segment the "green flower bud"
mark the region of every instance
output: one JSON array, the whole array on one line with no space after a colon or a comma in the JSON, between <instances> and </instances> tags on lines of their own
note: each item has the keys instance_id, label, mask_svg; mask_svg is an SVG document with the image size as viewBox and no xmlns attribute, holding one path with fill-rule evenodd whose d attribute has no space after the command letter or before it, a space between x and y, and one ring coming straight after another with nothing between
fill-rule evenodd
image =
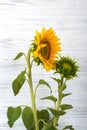
<instances>
[{"instance_id":1,"label":"green flower bud","mask_svg":"<svg viewBox=\"0 0 87 130\"><path fill-rule=\"evenodd\" d=\"M79 65L78 67L77 62L69 57L63 57L65 56L61 57L60 56L60 60L56 61L56 72L54 73L59 73L68 80L69 80L77 76L77 73L79 69Z\"/></svg>"}]
</instances>

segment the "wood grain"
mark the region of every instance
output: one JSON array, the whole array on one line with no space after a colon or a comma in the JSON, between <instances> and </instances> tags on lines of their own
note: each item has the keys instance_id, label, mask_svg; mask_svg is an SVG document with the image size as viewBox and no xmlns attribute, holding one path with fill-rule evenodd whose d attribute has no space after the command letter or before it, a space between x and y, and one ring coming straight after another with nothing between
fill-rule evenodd
<instances>
[{"instance_id":1,"label":"wood grain","mask_svg":"<svg viewBox=\"0 0 87 130\"><path fill-rule=\"evenodd\" d=\"M68 82L68 90L66 91L72 92L72 94L69 98L64 100L65 103L71 103L74 107L74 109L70 110L67 114L67 115L61 118L60 121L60 130L64 125L71 124L74 126L75 130L87 130L87 0L31 0L33 1L27 0L0 0L0 130L10 130L10 129L7 123L7 119L6 114L8 105L9 106L14 106L22 104L27 104L31 105L31 103L28 91L29 91L27 84L25 84L23 88L16 98L14 97L11 86L12 80L19 74L21 70L25 68L25 63L24 58L22 58L18 61L13 63L13 59L17 53L22 51L26 52L30 45L34 35L35 35L35 31L36 29L41 30L41 29L44 25L46 28L53 27L57 34L61 39L62 45L63 50L61 54L64 55L69 55L77 60L78 60L78 64L80 64L80 68L79 77L72 81ZM38 79L41 78L47 79L53 87L53 92L55 96L56 94L56 86L53 81L48 76L52 73L47 73L40 68L34 66L33 71L33 76L34 84L37 83ZM39 98L44 96L42 95L46 95L48 94L48 90L44 87L45 88L40 88L38 91L37 102L37 106L39 109L53 105L51 104L52 103L47 101L43 102ZM15 124L12 130L25 130L25 129L21 120L20 118Z\"/></svg>"}]
</instances>

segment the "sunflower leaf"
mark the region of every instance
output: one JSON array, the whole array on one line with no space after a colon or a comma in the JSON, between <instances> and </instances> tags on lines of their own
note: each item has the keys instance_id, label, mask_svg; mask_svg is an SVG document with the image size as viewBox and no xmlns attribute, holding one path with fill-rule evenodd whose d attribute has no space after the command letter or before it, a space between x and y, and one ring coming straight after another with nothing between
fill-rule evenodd
<instances>
[{"instance_id":1,"label":"sunflower leaf","mask_svg":"<svg viewBox=\"0 0 87 130\"><path fill-rule=\"evenodd\" d=\"M63 98L67 96L71 95L71 93L68 93L64 94L63 92L62 97Z\"/></svg>"},{"instance_id":2,"label":"sunflower leaf","mask_svg":"<svg viewBox=\"0 0 87 130\"><path fill-rule=\"evenodd\" d=\"M56 78L50 77L59 84L61 83L61 80Z\"/></svg>"},{"instance_id":3,"label":"sunflower leaf","mask_svg":"<svg viewBox=\"0 0 87 130\"><path fill-rule=\"evenodd\" d=\"M62 89L63 92L66 88L67 87L65 83L63 83L61 87Z\"/></svg>"},{"instance_id":4,"label":"sunflower leaf","mask_svg":"<svg viewBox=\"0 0 87 130\"><path fill-rule=\"evenodd\" d=\"M47 99L53 101L54 102L58 101L56 100L58 99L53 96L48 96L40 99L44 100Z\"/></svg>"},{"instance_id":5,"label":"sunflower leaf","mask_svg":"<svg viewBox=\"0 0 87 130\"><path fill-rule=\"evenodd\" d=\"M72 105L64 104L60 106L61 110L63 111L68 109L72 109L74 107Z\"/></svg>"},{"instance_id":6,"label":"sunflower leaf","mask_svg":"<svg viewBox=\"0 0 87 130\"><path fill-rule=\"evenodd\" d=\"M18 118L19 118L22 112L21 107L19 106L15 108L13 107L8 107L7 114L8 119L8 123L11 129Z\"/></svg>"},{"instance_id":7,"label":"sunflower leaf","mask_svg":"<svg viewBox=\"0 0 87 130\"><path fill-rule=\"evenodd\" d=\"M39 121L40 119L47 122L49 121L49 114L48 110L44 109L40 110L42 111L37 111L37 116ZM39 128L40 130L43 126L43 122L41 120L39 123Z\"/></svg>"},{"instance_id":8,"label":"sunflower leaf","mask_svg":"<svg viewBox=\"0 0 87 130\"><path fill-rule=\"evenodd\" d=\"M28 130L35 130L34 121L33 113L31 108L29 107L25 107L22 114L22 118L24 125L27 129Z\"/></svg>"},{"instance_id":9,"label":"sunflower leaf","mask_svg":"<svg viewBox=\"0 0 87 130\"><path fill-rule=\"evenodd\" d=\"M47 123L44 123L43 129L41 130L57 130L54 126Z\"/></svg>"},{"instance_id":10,"label":"sunflower leaf","mask_svg":"<svg viewBox=\"0 0 87 130\"><path fill-rule=\"evenodd\" d=\"M40 110L42 111L37 111L38 119L42 119L48 121L49 119L49 114L48 110L44 109Z\"/></svg>"},{"instance_id":11,"label":"sunflower leaf","mask_svg":"<svg viewBox=\"0 0 87 130\"><path fill-rule=\"evenodd\" d=\"M41 79L40 79L38 84L38 88L40 85L45 85L50 89L50 93L52 93L51 87L45 80Z\"/></svg>"},{"instance_id":12,"label":"sunflower leaf","mask_svg":"<svg viewBox=\"0 0 87 130\"><path fill-rule=\"evenodd\" d=\"M66 129L72 130L76 130L71 126L73 125L69 125L65 126L62 130L68 130Z\"/></svg>"},{"instance_id":13,"label":"sunflower leaf","mask_svg":"<svg viewBox=\"0 0 87 130\"><path fill-rule=\"evenodd\" d=\"M18 59L25 54L22 52L21 52L17 54L16 57L12 60L17 60Z\"/></svg>"},{"instance_id":14,"label":"sunflower leaf","mask_svg":"<svg viewBox=\"0 0 87 130\"><path fill-rule=\"evenodd\" d=\"M12 85L13 91L15 96L18 94L23 85L25 81L25 76L24 76L26 71L25 70L21 72L13 82Z\"/></svg>"},{"instance_id":15,"label":"sunflower leaf","mask_svg":"<svg viewBox=\"0 0 87 130\"><path fill-rule=\"evenodd\" d=\"M67 112L58 110L52 108L48 108L48 110L55 116L53 117L58 117L63 115Z\"/></svg>"}]
</instances>

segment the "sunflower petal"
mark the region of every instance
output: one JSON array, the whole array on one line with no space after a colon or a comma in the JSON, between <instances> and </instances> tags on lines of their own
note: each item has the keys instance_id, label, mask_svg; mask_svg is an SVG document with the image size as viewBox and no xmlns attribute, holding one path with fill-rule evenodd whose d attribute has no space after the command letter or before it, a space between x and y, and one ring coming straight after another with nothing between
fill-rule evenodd
<instances>
[{"instance_id":1,"label":"sunflower petal","mask_svg":"<svg viewBox=\"0 0 87 130\"><path fill-rule=\"evenodd\" d=\"M60 38L56 36L56 35L53 29L51 28L50 28L47 30L44 28L43 27L41 33L37 31L36 30L35 43L37 46L36 50L33 52L33 57L36 57L40 59L43 65L46 70L47 71L48 71L54 68L55 66L54 61L55 63L55 58L58 58L58 54L61 50L60 43L61 45L60 40Z\"/></svg>"}]
</instances>

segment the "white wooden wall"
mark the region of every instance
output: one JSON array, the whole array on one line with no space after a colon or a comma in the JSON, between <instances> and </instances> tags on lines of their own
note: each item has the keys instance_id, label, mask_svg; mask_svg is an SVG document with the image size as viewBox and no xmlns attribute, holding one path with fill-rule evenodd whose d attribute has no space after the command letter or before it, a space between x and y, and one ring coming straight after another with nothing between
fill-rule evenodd
<instances>
[{"instance_id":1,"label":"white wooden wall","mask_svg":"<svg viewBox=\"0 0 87 130\"><path fill-rule=\"evenodd\" d=\"M69 124L73 124L75 130L87 130L87 0L0 0L0 130L10 130L7 123L7 118L6 114L8 105L9 106L14 106L22 104L28 104L30 105L29 89L27 85L27 82L23 87L23 88L18 95L19 96L14 97L11 86L12 80L19 74L21 70L25 68L25 62L23 57L19 60L13 63L13 59L18 52L22 51L27 52L27 50L32 39L35 34L35 29L41 30L41 29L44 25L46 28L53 27L57 34L61 39L62 44L62 48L63 50L61 54L66 56L69 55L77 60L78 60L78 64L80 64L80 68L79 77L69 82L68 81L68 86L67 91L72 92L72 95L65 99L64 102L67 103L71 103L74 107L75 108L69 111L68 111L67 115L63 116L60 120L60 128L65 125ZM43 69L43 71L39 68L35 66L34 65L33 72L34 77L33 75L34 85L38 80L39 78L43 78L48 81L49 81L52 86L53 92L55 96L56 94L56 85L52 80L47 77L49 77L51 73L46 73ZM37 103L37 107L40 109L46 107L52 106L51 102L46 101L42 102L39 98L48 95L49 91L44 87L43 89L43 87L38 90ZM25 129L20 118L15 124L12 130L25 130Z\"/></svg>"}]
</instances>

